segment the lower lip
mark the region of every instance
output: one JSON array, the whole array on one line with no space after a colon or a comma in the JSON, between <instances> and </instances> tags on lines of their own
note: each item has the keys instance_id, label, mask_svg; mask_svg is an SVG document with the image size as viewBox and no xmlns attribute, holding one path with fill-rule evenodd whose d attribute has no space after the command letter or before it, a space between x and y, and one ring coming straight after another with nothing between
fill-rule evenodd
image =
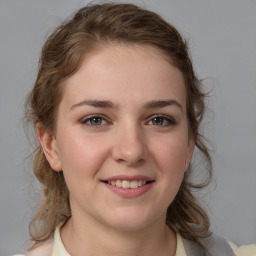
<instances>
[{"instance_id":1,"label":"lower lip","mask_svg":"<svg viewBox=\"0 0 256 256\"><path fill-rule=\"evenodd\" d=\"M118 187L111 185L107 183L105 183L103 184L113 192L122 197L127 198L133 198L138 197L142 195L148 191L153 185L154 182L150 182L150 183L143 185L137 188L132 189L128 189L120 187Z\"/></svg>"}]
</instances>

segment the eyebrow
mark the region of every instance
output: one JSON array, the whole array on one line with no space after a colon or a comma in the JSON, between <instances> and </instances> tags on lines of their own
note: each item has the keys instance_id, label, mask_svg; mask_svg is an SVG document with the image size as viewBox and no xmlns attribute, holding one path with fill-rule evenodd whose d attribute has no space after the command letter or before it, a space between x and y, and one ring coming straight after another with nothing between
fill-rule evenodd
<instances>
[{"instance_id":1,"label":"eyebrow","mask_svg":"<svg viewBox=\"0 0 256 256\"><path fill-rule=\"evenodd\" d=\"M71 106L70 110L72 110L78 107L85 106L83 105L91 106L97 108L117 109L119 108L119 106L114 104L110 101L104 100L98 100L94 99L92 100L85 100ZM180 103L173 99L170 99L166 100L155 100L147 102L144 106L144 108L149 109L158 108L162 108L170 106L174 106L173 105L178 107L183 111L182 105Z\"/></svg>"},{"instance_id":2,"label":"eyebrow","mask_svg":"<svg viewBox=\"0 0 256 256\"><path fill-rule=\"evenodd\" d=\"M156 100L150 101L145 104L145 108L149 109L156 108L162 108L174 105L175 106L179 107L181 110L182 112L183 110L182 105L178 102L176 100L170 99L168 100Z\"/></svg>"},{"instance_id":3,"label":"eyebrow","mask_svg":"<svg viewBox=\"0 0 256 256\"><path fill-rule=\"evenodd\" d=\"M71 110L72 110L78 107L86 105L91 106L97 108L110 108L114 109L119 108L112 103L112 102L104 100L98 100L94 99L92 100L85 100L76 104L72 105L70 109Z\"/></svg>"}]
</instances>

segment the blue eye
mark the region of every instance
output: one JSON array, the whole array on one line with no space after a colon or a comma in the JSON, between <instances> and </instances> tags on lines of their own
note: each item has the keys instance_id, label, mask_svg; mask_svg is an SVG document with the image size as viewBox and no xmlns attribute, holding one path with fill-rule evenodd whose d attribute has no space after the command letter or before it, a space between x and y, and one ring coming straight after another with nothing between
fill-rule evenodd
<instances>
[{"instance_id":1,"label":"blue eye","mask_svg":"<svg viewBox=\"0 0 256 256\"><path fill-rule=\"evenodd\" d=\"M91 116L87 117L88 118L82 120L81 123L89 126L99 126L103 125L107 123L106 121L103 117L99 116Z\"/></svg>"},{"instance_id":2,"label":"blue eye","mask_svg":"<svg viewBox=\"0 0 256 256\"><path fill-rule=\"evenodd\" d=\"M149 124L151 124L157 126L167 126L172 125L177 123L171 118L170 118L163 116L156 116L152 118L149 122Z\"/></svg>"}]
</instances>

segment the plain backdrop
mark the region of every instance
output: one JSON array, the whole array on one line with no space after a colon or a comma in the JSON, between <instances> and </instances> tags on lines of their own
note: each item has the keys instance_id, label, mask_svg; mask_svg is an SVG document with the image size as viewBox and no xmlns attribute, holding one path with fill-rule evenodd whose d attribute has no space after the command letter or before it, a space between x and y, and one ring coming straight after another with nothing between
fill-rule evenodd
<instances>
[{"instance_id":1,"label":"plain backdrop","mask_svg":"<svg viewBox=\"0 0 256 256\"><path fill-rule=\"evenodd\" d=\"M146 0L144 1L130 1L157 12L177 27L189 42L194 65L197 73L204 81L206 88L211 91L208 101L209 107L205 123L205 133L212 143L213 153L215 190L214 186L199 195L204 200L212 222L212 229L215 233L240 245L256 242L256 170L255 166L256 152L256 37L255 29L256 25L256 0L217 0L213 1L207 0ZM28 236L28 224L31 217L35 198L31 162L29 155L31 148L22 125L23 106L26 95L33 85L37 70L39 53L43 43L50 34L54 27L76 10L85 5L89 1L73 0L0 0L0 143L1 151L0 158L1 168L0 191L0 255L9 255L13 253L23 253Z\"/></svg>"}]
</instances>

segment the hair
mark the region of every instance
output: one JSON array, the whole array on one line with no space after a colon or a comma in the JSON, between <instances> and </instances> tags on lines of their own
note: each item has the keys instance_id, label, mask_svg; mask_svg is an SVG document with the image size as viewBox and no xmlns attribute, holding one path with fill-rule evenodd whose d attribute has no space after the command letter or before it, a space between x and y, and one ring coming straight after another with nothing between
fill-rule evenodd
<instances>
[{"instance_id":1,"label":"hair","mask_svg":"<svg viewBox=\"0 0 256 256\"><path fill-rule=\"evenodd\" d=\"M195 139L195 147L206 164L204 168L208 174L206 180L200 184L194 184L190 176L195 170L192 160L189 166L179 190L174 200L168 208L166 222L168 226L183 237L201 244L200 239L208 236L210 224L207 214L199 204L193 192L196 189L200 189L209 184L212 174L212 166L211 157L204 138L199 129L205 112L205 104L204 99L206 95L203 91L202 82L196 77L189 54L187 44L175 27L165 21L162 17L155 13L141 8L132 4L120 4L106 3L102 4L89 5L79 10L69 19L56 28L46 41L42 49L37 78L33 88L28 97L26 104L25 118L27 122L32 122L35 128L39 123L50 133L55 134L56 118L59 104L62 97L62 88L61 83L76 72L79 68L84 58L98 50L103 49L112 44L124 44L147 45L152 46L160 50L171 62L176 67L183 73L186 89L187 115L189 134ZM29 230L32 243L31 249L35 248L50 237L58 224L62 221L66 221L71 215L69 200L69 192L64 179L63 173L54 171L49 164L39 143L34 152L33 170L36 177L42 186L44 196L30 224Z\"/></svg>"}]
</instances>

